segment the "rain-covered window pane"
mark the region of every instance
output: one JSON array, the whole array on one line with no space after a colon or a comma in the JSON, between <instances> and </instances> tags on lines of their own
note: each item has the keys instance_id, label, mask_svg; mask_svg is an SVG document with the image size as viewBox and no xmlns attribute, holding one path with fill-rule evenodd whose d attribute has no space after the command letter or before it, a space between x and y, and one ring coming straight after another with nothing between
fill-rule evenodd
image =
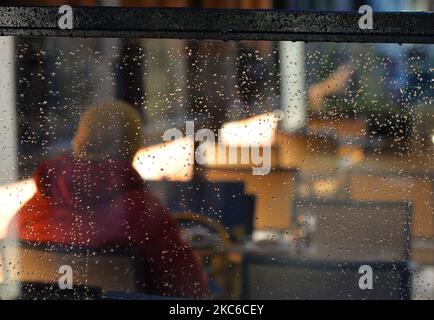
<instances>
[{"instance_id":1,"label":"rain-covered window pane","mask_svg":"<svg viewBox=\"0 0 434 320\"><path fill-rule=\"evenodd\" d=\"M433 45L180 40L110 38L0 37L0 236L1 242L0 297L25 299L131 297L136 294L166 297L249 299L397 299L433 297L434 231L434 142Z\"/></svg>"}]
</instances>

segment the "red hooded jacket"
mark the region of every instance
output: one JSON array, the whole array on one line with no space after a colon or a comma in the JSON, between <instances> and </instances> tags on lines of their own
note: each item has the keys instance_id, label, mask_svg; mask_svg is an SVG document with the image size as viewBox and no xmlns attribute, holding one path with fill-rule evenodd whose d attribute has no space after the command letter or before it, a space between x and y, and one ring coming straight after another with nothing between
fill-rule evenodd
<instances>
[{"instance_id":1,"label":"red hooded jacket","mask_svg":"<svg viewBox=\"0 0 434 320\"><path fill-rule=\"evenodd\" d=\"M148 278L151 283L146 283L152 294L198 298L203 297L206 292L204 277L199 263L189 246L180 239L177 228L170 214L150 192L146 190L145 184L130 163L117 160L100 160L96 161L68 156L63 156L57 159L43 162L36 171L34 176L37 186L37 193L22 208L11 223L9 230L11 235L16 231L22 240L85 246L95 248L113 245L131 245L142 250L147 262Z\"/></svg>"}]
</instances>

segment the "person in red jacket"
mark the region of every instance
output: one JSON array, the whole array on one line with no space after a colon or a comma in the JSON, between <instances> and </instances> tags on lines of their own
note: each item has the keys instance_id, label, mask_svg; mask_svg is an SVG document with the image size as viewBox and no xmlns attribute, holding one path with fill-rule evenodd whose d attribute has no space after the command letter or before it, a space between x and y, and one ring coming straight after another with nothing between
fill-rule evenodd
<instances>
[{"instance_id":1,"label":"person in red jacket","mask_svg":"<svg viewBox=\"0 0 434 320\"><path fill-rule=\"evenodd\" d=\"M176 297L203 298L207 293L205 279L200 263L190 247L180 239L178 229L168 211L152 193L146 189L146 185L132 166L132 159L144 141L141 121L138 112L124 102L114 101L90 108L81 118L77 132L73 140L73 154L42 162L33 176L37 186L37 192L20 210L9 227L9 236L17 236L22 240L84 246L95 248L116 245L131 245L141 249L146 260L147 293Z\"/></svg>"}]
</instances>

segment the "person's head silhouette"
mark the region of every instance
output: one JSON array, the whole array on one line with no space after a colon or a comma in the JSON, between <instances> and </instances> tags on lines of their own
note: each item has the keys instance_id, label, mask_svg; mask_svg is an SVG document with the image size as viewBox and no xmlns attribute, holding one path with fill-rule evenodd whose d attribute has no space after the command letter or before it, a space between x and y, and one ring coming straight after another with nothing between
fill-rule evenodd
<instances>
[{"instance_id":1,"label":"person's head silhouette","mask_svg":"<svg viewBox=\"0 0 434 320\"><path fill-rule=\"evenodd\" d=\"M72 142L73 150L76 156L94 159L101 159L108 158L128 160L132 160L135 154L144 143L143 126L139 113L132 106L125 102L116 100L98 104L90 108L81 116L78 128Z\"/></svg>"}]
</instances>

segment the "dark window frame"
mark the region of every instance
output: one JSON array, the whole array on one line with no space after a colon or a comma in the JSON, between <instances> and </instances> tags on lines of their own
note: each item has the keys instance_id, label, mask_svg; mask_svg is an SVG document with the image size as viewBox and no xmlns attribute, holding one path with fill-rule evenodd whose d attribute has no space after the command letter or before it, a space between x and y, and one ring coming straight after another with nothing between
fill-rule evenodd
<instances>
[{"instance_id":1,"label":"dark window frame","mask_svg":"<svg viewBox=\"0 0 434 320\"><path fill-rule=\"evenodd\" d=\"M0 10L0 36L43 36L156 38L191 39L292 41L335 42L430 43L434 43L434 12L373 12L374 25L372 30L359 29L358 22L362 15L355 11L298 11L277 9L263 10L241 9L200 9L178 8L137 8L115 7L73 7L74 25L73 30L61 30L57 25L60 15L58 6L23 7L3 6Z\"/></svg>"}]
</instances>

